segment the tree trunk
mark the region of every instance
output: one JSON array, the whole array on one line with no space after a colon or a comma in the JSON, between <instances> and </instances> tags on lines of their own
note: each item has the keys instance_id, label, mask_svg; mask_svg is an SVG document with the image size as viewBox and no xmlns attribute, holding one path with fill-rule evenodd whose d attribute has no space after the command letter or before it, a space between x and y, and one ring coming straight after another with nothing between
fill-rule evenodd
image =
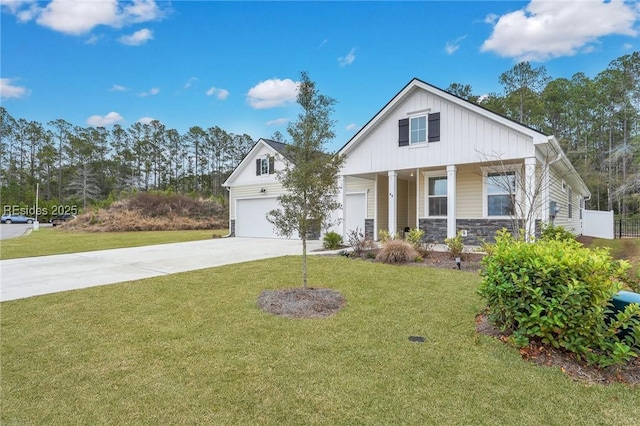
<instances>
[{"instance_id":1,"label":"tree trunk","mask_svg":"<svg viewBox=\"0 0 640 426\"><path fill-rule=\"evenodd\" d=\"M302 237L303 250L302 257L302 267L303 287L303 292L306 291L307 287L307 236L303 234Z\"/></svg>"}]
</instances>

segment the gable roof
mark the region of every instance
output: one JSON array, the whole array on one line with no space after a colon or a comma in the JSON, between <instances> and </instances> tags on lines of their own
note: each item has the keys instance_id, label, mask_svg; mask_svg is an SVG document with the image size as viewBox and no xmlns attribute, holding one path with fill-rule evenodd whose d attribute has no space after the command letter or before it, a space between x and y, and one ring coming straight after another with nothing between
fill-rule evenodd
<instances>
[{"instance_id":1,"label":"gable roof","mask_svg":"<svg viewBox=\"0 0 640 426\"><path fill-rule=\"evenodd\" d=\"M250 150L225 181L222 186L227 186L236 178L240 171L253 157L256 151L261 147L265 146L275 154L283 154L285 150L287 145L283 143L268 139L260 138L253 146Z\"/></svg>"},{"instance_id":2,"label":"gable roof","mask_svg":"<svg viewBox=\"0 0 640 426\"><path fill-rule=\"evenodd\" d=\"M345 154L360 143L360 141L373 131L377 124L383 120L402 104L403 101L416 91L421 89L440 97L450 102L475 112L519 132L532 137L534 144L545 143L549 140L549 136L537 130L515 121L443 90L437 87L427 83L417 78L414 78L406 85L377 113L338 151L341 154Z\"/></svg>"}]
</instances>

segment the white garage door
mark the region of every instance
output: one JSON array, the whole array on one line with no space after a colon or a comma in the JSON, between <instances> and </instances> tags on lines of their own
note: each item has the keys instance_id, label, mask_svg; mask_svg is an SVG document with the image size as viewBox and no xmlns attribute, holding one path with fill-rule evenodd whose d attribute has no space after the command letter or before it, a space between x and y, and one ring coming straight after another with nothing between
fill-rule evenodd
<instances>
[{"instance_id":1,"label":"white garage door","mask_svg":"<svg viewBox=\"0 0 640 426\"><path fill-rule=\"evenodd\" d=\"M236 206L236 215L235 232L237 237L254 237L277 238L282 238L276 234L273 225L267 221L266 216L269 211L278 208L277 200L274 196L270 198L242 199L237 201Z\"/></svg>"},{"instance_id":2,"label":"white garage door","mask_svg":"<svg viewBox=\"0 0 640 426\"><path fill-rule=\"evenodd\" d=\"M357 229L364 234L364 226L366 210L366 194L362 193L360 194L347 194L345 201L345 221L347 236L350 231Z\"/></svg>"}]
</instances>

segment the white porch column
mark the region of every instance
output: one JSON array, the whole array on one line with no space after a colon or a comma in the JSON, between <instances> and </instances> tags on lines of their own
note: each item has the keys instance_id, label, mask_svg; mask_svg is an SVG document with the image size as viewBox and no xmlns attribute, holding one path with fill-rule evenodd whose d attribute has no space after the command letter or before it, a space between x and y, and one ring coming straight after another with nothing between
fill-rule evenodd
<instances>
[{"instance_id":1,"label":"white porch column","mask_svg":"<svg viewBox=\"0 0 640 426\"><path fill-rule=\"evenodd\" d=\"M528 241L535 236L535 220L537 215L535 213L535 204L536 200L535 197L541 195L537 193L538 188L535 187L536 179L535 173L536 163L536 157L529 157L525 159L525 173L524 204L523 213L525 221L524 225L526 238Z\"/></svg>"},{"instance_id":2,"label":"white porch column","mask_svg":"<svg viewBox=\"0 0 640 426\"><path fill-rule=\"evenodd\" d=\"M336 227L338 231L343 237L346 241L347 235L346 225L345 210L346 197L345 192L345 183L346 179L344 175L339 175L339 187L338 200L341 204L340 208L336 212L335 218L336 222L335 228Z\"/></svg>"},{"instance_id":3,"label":"white porch column","mask_svg":"<svg viewBox=\"0 0 640 426\"><path fill-rule=\"evenodd\" d=\"M388 222L389 232L391 236L395 236L397 229L397 171L388 171L388 187L389 191L388 208Z\"/></svg>"},{"instance_id":4,"label":"white porch column","mask_svg":"<svg viewBox=\"0 0 640 426\"><path fill-rule=\"evenodd\" d=\"M456 235L457 226L456 225L456 175L457 167L454 165L448 165L446 171L447 169L447 238L454 238Z\"/></svg>"}]
</instances>

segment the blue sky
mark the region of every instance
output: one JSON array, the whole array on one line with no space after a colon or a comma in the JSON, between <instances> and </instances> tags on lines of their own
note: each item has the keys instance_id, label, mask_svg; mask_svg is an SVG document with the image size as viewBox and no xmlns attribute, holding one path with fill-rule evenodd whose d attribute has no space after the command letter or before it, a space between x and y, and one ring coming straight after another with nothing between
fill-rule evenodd
<instances>
[{"instance_id":1,"label":"blue sky","mask_svg":"<svg viewBox=\"0 0 640 426\"><path fill-rule=\"evenodd\" d=\"M307 71L321 93L335 98L336 138L328 149L338 149L414 76L443 89L453 82L472 85L475 95L502 91L497 77L521 60L530 60L533 66L544 65L552 78L569 77L579 71L593 77L614 59L640 49L640 3L620 0L529 1L297 2L261 2L66 0L36 2L29 0L1 0L0 94L2 104L12 116L43 123L60 118L80 126L112 126L115 122L126 127L138 121L155 119L183 133L195 125L203 127L219 126L229 132L250 134L256 140L279 131L286 135L287 122L296 118L295 93L300 71Z\"/></svg>"}]
</instances>

